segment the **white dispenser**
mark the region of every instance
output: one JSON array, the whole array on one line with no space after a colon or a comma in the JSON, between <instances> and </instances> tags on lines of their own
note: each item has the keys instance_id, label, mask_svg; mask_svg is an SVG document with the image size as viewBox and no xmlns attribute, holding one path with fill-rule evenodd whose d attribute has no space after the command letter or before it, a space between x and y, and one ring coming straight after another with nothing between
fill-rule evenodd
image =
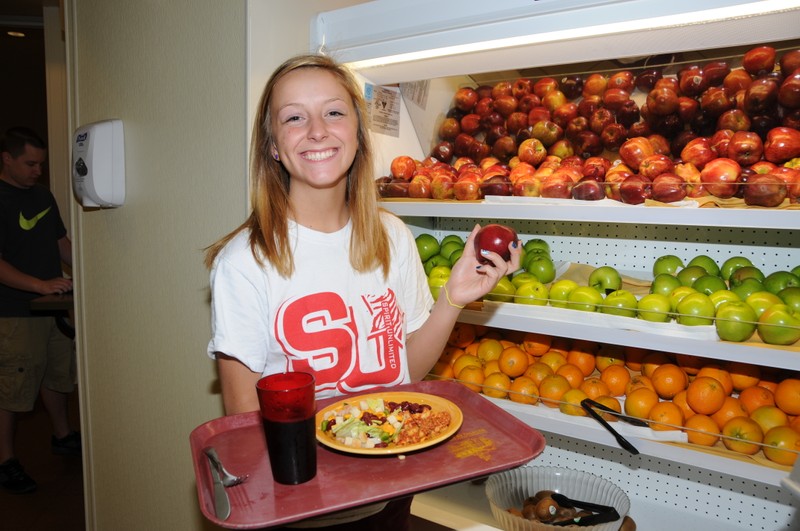
<instances>
[{"instance_id":1,"label":"white dispenser","mask_svg":"<svg viewBox=\"0 0 800 531\"><path fill-rule=\"evenodd\" d=\"M124 203L125 190L124 139L122 120L114 119L87 124L77 129L73 138L72 178L73 190L80 203L85 207L118 207Z\"/></svg>"}]
</instances>

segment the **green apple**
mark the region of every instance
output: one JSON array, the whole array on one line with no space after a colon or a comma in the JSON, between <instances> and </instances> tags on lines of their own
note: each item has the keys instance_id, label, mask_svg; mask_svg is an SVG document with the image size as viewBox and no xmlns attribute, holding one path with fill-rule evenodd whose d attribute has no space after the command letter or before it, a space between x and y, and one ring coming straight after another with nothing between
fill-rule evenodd
<instances>
[{"instance_id":1,"label":"green apple","mask_svg":"<svg viewBox=\"0 0 800 531\"><path fill-rule=\"evenodd\" d=\"M800 340L800 314L792 310L788 305L782 304L770 306L758 319L757 331L760 338L767 344L782 345L791 345Z\"/></svg>"},{"instance_id":2,"label":"green apple","mask_svg":"<svg viewBox=\"0 0 800 531\"><path fill-rule=\"evenodd\" d=\"M791 273L792 273L797 276L800 277L800 265L796 265L798 266L793 267L791 271Z\"/></svg>"},{"instance_id":3,"label":"green apple","mask_svg":"<svg viewBox=\"0 0 800 531\"><path fill-rule=\"evenodd\" d=\"M686 296L693 293L698 293L695 289L690 286L681 286L675 289L668 297L670 301L671 309L673 313L677 311L677 306L680 301Z\"/></svg>"},{"instance_id":4,"label":"green apple","mask_svg":"<svg viewBox=\"0 0 800 531\"><path fill-rule=\"evenodd\" d=\"M455 234L451 234L446 236L440 241L440 246L446 245L444 244L451 242L455 242L460 243L462 247L465 246L465 241L462 237Z\"/></svg>"},{"instance_id":5,"label":"green apple","mask_svg":"<svg viewBox=\"0 0 800 531\"><path fill-rule=\"evenodd\" d=\"M716 261L710 257L706 255L698 255L693 258L687 265L687 267L693 266L697 265L703 267L709 275L720 276L720 268Z\"/></svg>"},{"instance_id":6,"label":"green apple","mask_svg":"<svg viewBox=\"0 0 800 531\"><path fill-rule=\"evenodd\" d=\"M552 282L555 278L556 272L554 263L548 256L541 254L534 254L532 255L528 255L524 264L524 269L528 272L536 276L539 281L546 284Z\"/></svg>"},{"instance_id":7,"label":"green apple","mask_svg":"<svg viewBox=\"0 0 800 531\"><path fill-rule=\"evenodd\" d=\"M440 248L439 241L432 235L427 233L423 233L415 238L417 248L421 261L425 262L433 256L439 254Z\"/></svg>"},{"instance_id":8,"label":"green apple","mask_svg":"<svg viewBox=\"0 0 800 531\"><path fill-rule=\"evenodd\" d=\"M793 286L782 289L777 295L783 302L785 304L792 308L796 312L800 312L800 287L795 287Z\"/></svg>"},{"instance_id":9,"label":"green apple","mask_svg":"<svg viewBox=\"0 0 800 531\"><path fill-rule=\"evenodd\" d=\"M758 280L754 278L745 278L740 284L731 287L731 290L739 296L742 301L746 300L749 295L758 291L765 291L763 284Z\"/></svg>"},{"instance_id":10,"label":"green apple","mask_svg":"<svg viewBox=\"0 0 800 531\"><path fill-rule=\"evenodd\" d=\"M763 284L765 277L764 273L760 269L755 266L744 266L735 270L730 276L729 281L731 288L735 287L747 279L752 278L757 280Z\"/></svg>"},{"instance_id":11,"label":"green apple","mask_svg":"<svg viewBox=\"0 0 800 531\"><path fill-rule=\"evenodd\" d=\"M588 280L588 285L599 291L600 293L605 294L621 289L622 285L622 280L621 276L617 270L610 266L602 266L594 269L590 274Z\"/></svg>"},{"instance_id":12,"label":"green apple","mask_svg":"<svg viewBox=\"0 0 800 531\"><path fill-rule=\"evenodd\" d=\"M671 305L669 297L659 293L652 293L643 296L638 302L637 309L639 318L651 322L667 322L671 319L670 315Z\"/></svg>"},{"instance_id":13,"label":"green apple","mask_svg":"<svg viewBox=\"0 0 800 531\"><path fill-rule=\"evenodd\" d=\"M729 301L723 303L717 308L715 316L715 327L719 338L726 341L739 342L747 341L755 333L757 320L756 313L750 305L741 301Z\"/></svg>"},{"instance_id":14,"label":"green apple","mask_svg":"<svg viewBox=\"0 0 800 531\"><path fill-rule=\"evenodd\" d=\"M511 277L511 281L517 288L523 284L533 281L538 281L538 278L533 274L523 270L519 270Z\"/></svg>"},{"instance_id":15,"label":"green apple","mask_svg":"<svg viewBox=\"0 0 800 531\"><path fill-rule=\"evenodd\" d=\"M721 277L709 274L705 274L694 281L695 282L691 286L699 292L709 295L716 291L727 290L727 284Z\"/></svg>"},{"instance_id":16,"label":"green apple","mask_svg":"<svg viewBox=\"0 0 800 531\"><path fill-rule=\"evenodd\" d=\"M451 272L451 268L445 265L441 265L433 267L428 275L428 278L444 278L446 279L450 277Z\"/></svg>"},{"instance_id":17,"label":"green apple","mask_svg":"<svg viewBox=\"0 0 800 531\"><path fill-rule=\"evenodd\" d=\"M463 250L465 244L454 241L450 241L442 245L441 246L439 254L444 257L449 261L451 260L451 255L457 250Z\"/></svg>"},{"instance_id":18,"label":"green apple","mask_svg":"<svg viewBox=\"0 0 800 531\"><path fill-rule=\"evenodd\" d=\"M744 302L746 302L755 312L757 318L767 309L774 304L783 304L782 299L776 295L767 291L756 291L747 296Z\"/></svg>"},{"instance_id":19,"label":"green apple","mask_svg":"<svg viewBox=\"0 0 800 531\"><path fill-rule=\"evenodd\" d=\"M720 269L720 273L722 277L726 281L730 279L732 273L737 269L741 267L753 265L750 259L742 256L735 256L725 260Z\"/></svg>"},{"instance_id":20,"label":"green apple","mask_svg":"<svg viewBox=\"0 0 800 531\"><path fill-rule=\"evenodd\" d=\"M499 302L513 302L516 289L510 279L506 276L502 276L495 286L485 297L486 299Z\"/></svg>"},{"instance_id":21,"label":"green apple","mask_svg":"<svg viewBox=\"0 0 800 531\"><path fill-rule=\"evenodd\" d=\"M462 255L464 251L463 247L460 248L453 251L449 258L451 267L455 265L455 264Z\"/></svg>"},{"instance_id":22,"label":"green apple","mask_svg":"<svg viewBox=\"0 0 800 531\"><path fill-rule=\"evenodd\" d=\"M549 291L546 285L535 279L517 286L514 297L514 301L522 304L537 305L544 306L548 304Z\"/></svg>"},{"instance_id":23,"label":"green apple","mask_svg":"<svg viewBox=\"0 0 800 531\"><path fill-rule=\"evenodd\" d=\"M687 295L681 299L676 308L676 320L679 324L689 326L714 325L715 308L713 303L707 295L699 292L695 292Z\"/></svg>"},{"instance_id":24,"label":"green apple","mask_svg":"<svg viewBox=\"0 0 800 531\"><path fill-rule=\"evenodd\" d=\"M539 238L534 238L527 241L523 244L523 248L526 252L531 253L538 251L550 255L550 247L548 243L544 240Z\"/></svg>"},{"instance_id":25,"label":"green apple","mask_svg":"<svg viewBox=\"0 0 800 531\"><path fill-rule=\"evenodd\" d=\"M741 301L741 300L737 294L727 289L719 290L709 294L709 297L712 301L717 309L718 309L720 305L726 302Z\"/></svg>"},{"instance_id":26,"label":"green apple","mask_svg":"<svg viewBox=\"0 0 800 531\"><path fill-rule=\"evenodd\" d=\"M636 317L637 313L638 301L636 297L629 291L624 289L620 289L610 292L605 298L603 305L600 309L601 312L607 314L628 317Z\"/></svg>"},{"instance_id":27,"label":"green apple","mask_svg":"<svg viewBox=\"0 0 800 531\"><path fill-rule=\"evenodd\" d=\"M594 312L598 310L598 306L603 304L604 298L600 292L591 286L579 286L570 292L568 299L567 308L583 311Z\"/></svg>"},{"instance_id":28,"label":"green apple","mask_svg":"<svg viewBox=\"0 0 800 531\"><path fill-rule=\"evenodd\" d=\"M439 295L442 287L445 285L449 278L440 276L438 277L428 277L428 285L434 300L438 300Z\"/></svg>"},{"instance_id":29,"label":"green apple","mask_svg":"<svg viewBox=\"0 0 800 531\"><path fill-rule=\"evenodd\" d=\"M775 294L788 287L796 287L800 286L800 277L789 271L775 271L766 276L763 282L765 289L770 292Z\"/></svg>"},{"instance_id":30,"label":"green apple","mask_svg":"<svg viewBox=\"0 0 800 531\"><path fill-rule=\"evenodd\" d=\"M578 283L569 279L562 279L555 282L550 286L549 297L551 306L559 308L566 308L569 295L573 290L579 287Z\"/></svg>"},{"instance_id":31,"label":"green apple","mask_svg":"<svg viewBox=\"0 0 800 531\"><path fill-rule=\"evenodd\" d=\"M432 257L423 263L424 270L427 276L430 276L430 273L433 268L439 266L443 266L450 267L450 260L439 254L437 254Z\"/></svg>"},{"instance_id":32,"label":"green apple","mask_svg":"<svg viewBox=\"0 0 800 531\"><path fill-rule=\"evenodd\" d=\"M707 274L706 270L703 267L695 265L696 266L688 266L678 272L677 275L678 280L680 280L681 284L685 286L692 286L695 281L699 278Z\"/></svg>"},{"instance_id":33,"label":"green apple","mask_svg":"<svg viewBox=\"0 0 800 531\"><path fill-rule=\"evenodd\" d=\"M654 263L652 272L654 277L660 274L665 274L676 275L680 269L684 267L683 261L678 256L672 255L663 255L656 259Z\"/></svg>"},{"instance_id":34,"label":"green apple","mask_svg":"<svg viewBox=\"0 0 800 531\"><path fill-rule=\"evenodd\" d=\"M658 293L667 296L672 293L672 291L682 285L676 276L666 273L661 273L656 275L651 284L649 292L652 293Z\"/></svg>"}]
</instances>

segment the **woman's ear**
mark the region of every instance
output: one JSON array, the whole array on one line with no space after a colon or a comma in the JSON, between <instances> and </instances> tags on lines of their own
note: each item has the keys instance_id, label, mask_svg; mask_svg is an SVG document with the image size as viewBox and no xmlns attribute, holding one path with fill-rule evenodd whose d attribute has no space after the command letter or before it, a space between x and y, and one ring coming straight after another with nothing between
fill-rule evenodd
<instances>
[{"instance_id":1,"label":"woman's ear","mask_svg":"<svg viewBox=\"0 0 800 531\"><path fill-rule=\"evenodd\" d=\"M271 152L272 156L276 161L280 161L280 157L276 147L273 143L271 146Z\"/></svg>"}]
</instances>

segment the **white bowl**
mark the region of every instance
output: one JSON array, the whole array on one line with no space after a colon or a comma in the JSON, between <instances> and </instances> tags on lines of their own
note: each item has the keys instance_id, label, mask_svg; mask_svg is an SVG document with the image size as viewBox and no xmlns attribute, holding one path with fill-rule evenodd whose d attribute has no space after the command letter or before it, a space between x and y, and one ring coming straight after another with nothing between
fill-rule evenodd
<instances>
[{"instance_id":1,"label":"white bowl","mask_svg":"<svg viewBox=\"0 0 800 531\"><path fill-rule=\"evenodd\" d=\"M522 509L524 500L542 490L552 490L576 500L612 506L616 509L620 516L619 520L593 526L581 527L580 529L600 531L617 531L630 508L630 500L624 491L612 482L590 473L561 467L546 467L524 466L492 475L488 478L485 488L493 516L505 531L537 531L546 530L557 531L565 528L525 519L508 512L509 508Z\"/></svg>"}]
</instances>

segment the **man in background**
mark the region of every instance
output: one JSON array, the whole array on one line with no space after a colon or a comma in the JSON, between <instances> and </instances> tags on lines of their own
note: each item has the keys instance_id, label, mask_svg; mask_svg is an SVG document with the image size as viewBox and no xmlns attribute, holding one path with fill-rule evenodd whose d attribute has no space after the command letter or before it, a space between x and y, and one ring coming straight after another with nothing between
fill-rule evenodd
<instances>
[{"instance_id":1,"label":"man in background","mask_svg":"<svg viewBox=\"0 0 800 531\"><path fill-rule=\"evenodd\" d=\"M72 281L63 276L62 262L71 266L71 244L52 193L38 183L46 157L46 144L33 130L17 127L8 130L0 142L0 284L0 487L19 494L35 491L37 483L25 473L15 454L14 445L16 413L32 410L39 394L53 424L52 452L63 455L81 455L80 435L69 426L67 402L69 394L74 390L76 378L75 359L72 340L61 333L53 316L33 313L30 307L31 300L42 295L64 293L72 290Z\"/></svg>"}]
</instances>

